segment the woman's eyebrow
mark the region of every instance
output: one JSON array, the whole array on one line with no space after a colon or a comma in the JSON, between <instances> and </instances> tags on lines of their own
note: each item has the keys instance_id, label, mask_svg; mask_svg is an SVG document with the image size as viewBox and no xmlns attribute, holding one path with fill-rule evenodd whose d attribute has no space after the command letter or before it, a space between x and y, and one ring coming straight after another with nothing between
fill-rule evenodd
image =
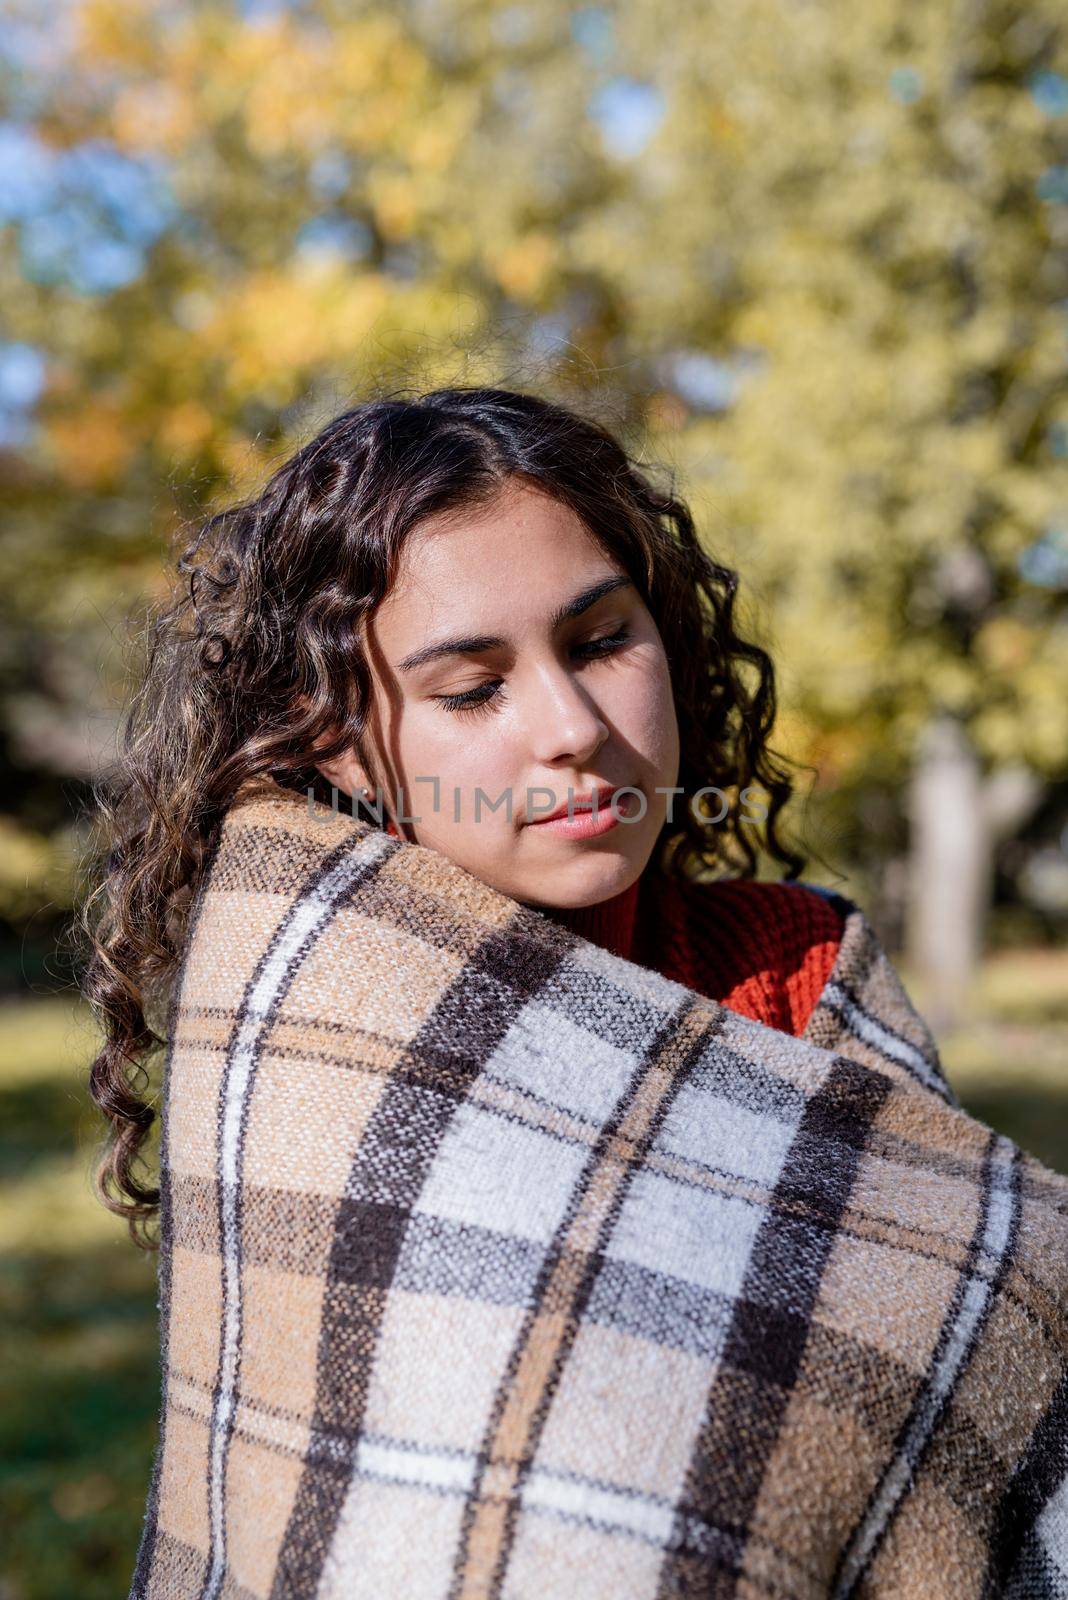
<instances>
[{"instance_id":1,"label":"woman's eyebrow","mask_svg":"<svg viewBox=\"0 0 1068 1600\"><path fill-rule=\"evenodd\" d=\"M473 654L505 646L508 641L502 637L489 635L470 635L457 637L425 646L403 658L397 665L397 671L408 672L442 656L457 654ZM561 623L583 613L605 595L626 586L632 586L632 580L625 575L618 575L600 581L588 587L556 609L550 620L551 629L555 630Z\"/></svg>"}]
</instances>

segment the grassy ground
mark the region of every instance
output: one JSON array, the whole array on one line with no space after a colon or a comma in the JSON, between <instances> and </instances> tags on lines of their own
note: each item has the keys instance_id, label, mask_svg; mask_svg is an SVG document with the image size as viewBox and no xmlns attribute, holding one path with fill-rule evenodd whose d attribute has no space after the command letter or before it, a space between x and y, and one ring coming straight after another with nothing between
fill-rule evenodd
<instances>
[{"instance_id":1,"label":"grassy ground","mask_svg":"<svg viewBox=\"0 0 1068 1600\"><path fill-rule=\"evenodd\" d=\"M986 959L968 1010L968 1026L939 1036L938 1041L945 1072L971 1114L1004 1133L1057 1171L1068 1173L1068 950L1009 951ZM919 978L899 968L915 1003L923 1010L923 984Z\"/></svg>"},{"instance_id":2,"label":"grassy ground","mask_svg":"<svg viewBox=\"0 0 1068 1600\"><path fill-rule=\"evenodd\" d=\"M86 1014L63 999L46 999L0 1008L0 1321L7 1331L5 1361L0 1367L0 1600L115 1600L127 1594L139 1538L154 1444L159 1396L156 1309L156 1257L134 1248L123 1225L102 1209L90 1190L89 1171L99 1123L83 1086L95 1036ZM1068 1173L1068 952L1025 952L993 958L984 967L969 1028L939 1039L945 1068L969 1110L1057 1169ZM905 972L905 980L922 1010L922 986Z\"/></svg>"},{"instance_id":3,"label":"grassy ground","mask_svg":"<svg viewBox=\"0 0 1068 1600\"><path fill-rule=\"evenodd\" d=\"M125 1227L94 1198L88 1179L98 1119L83 1087L95 1037L90 1020L67 1001L52 998L0 1009L0 1322L7 1329L5 1359L0 1365L0 1600L115 1600L129 1591L155 1437L159 1387L157 1339L155 1257L133 1247Z\"/></svg>"}]
</instances>

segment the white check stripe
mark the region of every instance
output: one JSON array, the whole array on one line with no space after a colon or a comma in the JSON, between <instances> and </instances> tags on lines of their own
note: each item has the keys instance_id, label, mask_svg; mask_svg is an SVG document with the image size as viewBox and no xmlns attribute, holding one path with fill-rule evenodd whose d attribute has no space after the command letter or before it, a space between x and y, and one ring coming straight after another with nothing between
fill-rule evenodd
<instances>
[{"instance_id":1,"label":"white check stripe","mask_svg":"<svg viewBox=\"0 0 1068 1600\"><path fill-rule=\"evenodd\" d=\"M886 1056L909 1069L928 1087L945 1097L945 1085L920 1050L890 1032L854 1002L837 983L829 983L822 997L822 1003L831 1006L842 1014L844 1020L856 1035Z\"/></svg>"},{"instance_id":2,"label":"white check stripe","mask_svg":"<svg viewBox=\"0 0 1068 1600\"><path fill-rule=\"evenodd\" d=\"M834 1592L835 1600L850 1595L908 1485L921 1454L932 1433L942 1403L957 1382L974 1335L992 1299L993 1289L987 1278L969 1277L940 1359L913 1414L905 1438L880 1485L872 1505L853 1538ZM998 1134L988 1170L990 1181L987 1213L979 1250L988 1259L1000 1263L1008 1250L1018 1198L1018 1185L1012 1181L1013 1143Z\"/></svg>"},{"instance_id":3,"label":"white check stripe","mask_svg":"<svg viewBox=\"0 0 1068 1600\"><path fill-rule=\"evenodd\" d=\"M1049 1565L1065 1583L1068 1592L1068 1475L1066 1475L1055 1492L1047 1502L1036 1522L1035 1531L1044 1555Z\"/></svg>"},{"instance_id":4,"label":"white check stripe","mask_svg":"<svg viewBox=\"0 0 1068 1600\"><path fill-rule=\"evenodd\" d=\"M637 1536L663 1547L672 1535L675 1514L672 1507L645 1496L618 1490L609 1485L560 1475L534 1467L525 1479L519 1492L523 1510L593 1522ZM473 1452L447 1452L402 1441L366 1437L359 1442L354 1465L354 1476L466 1496L475 1484L476 1458Z\"/></svg>"},{"instance_id":5,"label":"white check stripe","mask_svg":"<svg viewBox=\"0 0 1068 1600\"><path fill-rule=\"evenodd\" d=\"M374 1478L465 1496L473 1485L475 1473L475 1457L469 1453L455 1455L429 1449L417 1450L400 1442L379 1441L365 1438L359 1442L355 1464L356 1473Z\"/></svg>"},{"instance_id":6,"label":"white check stripe","mask_svg":"<svg viewBox=\"0 0 1068 1600\"><path fill-rule=\"evenodd\" d=\"M648 1498L616 1491L610 1487L563 1478L535 1468L523 1484L521 1496L523 1509L597 1522L601 1526L621 1530L662 1547L666 1546L672 1532L674 1517L673 1509Z\"/></svg>"},{"instance_id":7,"label":"white check stripe","mask_svg":"<svg viewBox=\"0 0 1068 1600\"><path fill-rule=\"evenodd\" d=\"M242 1181L243 1129L247 1096L258 1057L264 1024L292 980L302 958L332 917L338 901L393 845L386 835L368 834L359 850L347 850L314 889L293 904L260 971L252 982L223 1075L219 1156L223 1285L223 1321L218 1394L212 1424L208 1491L211 1547L209 1564L200 1600L217 1600L225 1574L226 1560L224 1493L226 1455L231 1435L241 1331L240 1234L237 1210Z\"/></svg>"}]
</instances>

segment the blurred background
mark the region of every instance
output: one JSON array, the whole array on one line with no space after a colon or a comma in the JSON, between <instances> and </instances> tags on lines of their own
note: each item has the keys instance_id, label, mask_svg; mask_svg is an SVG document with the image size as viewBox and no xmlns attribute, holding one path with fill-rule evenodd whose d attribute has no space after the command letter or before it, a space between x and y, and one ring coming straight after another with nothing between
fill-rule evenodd
<instances>
[{"instance_id":1,"label":"blurred background","mask_svg":"<svg viewBox=\"0 0 1068 1600\"><path fill-rule=\"evenodd\" d=\"M127 1594L144 1509L159 1396L155 1262L92 1197L89 1176L100 1131L84 1085L95 1029L75 995L78 956L65 931L75 897L91 782L111 756L145 609L168 588L167 547L202 513L251 487L332 415L375 389L488 381L571 399L619 430L642 459L671 469L716 556L742 571L741 614L778 660L781 712L773 745L807 765L794 822L815 854L806 875L862 902L936 1031L949 1075L971 1111L1068 1172L1068 28L1061 0L865 0L647 0L627 6L452 0L225 4L220 0L0 0L0 617L0 1304L8 1358L0 1378L0 1600L98 1600Z\"/></svg>"}]
</instances>

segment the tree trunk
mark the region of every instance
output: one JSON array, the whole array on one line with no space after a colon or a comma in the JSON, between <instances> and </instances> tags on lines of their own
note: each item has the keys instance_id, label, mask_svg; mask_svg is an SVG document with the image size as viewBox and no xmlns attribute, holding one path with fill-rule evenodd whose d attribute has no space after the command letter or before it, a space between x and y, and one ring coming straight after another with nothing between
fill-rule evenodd
<instances>
[{"instance_id":1,"label":"tree trunk","mask_svg":"<svg viewBox=\"0 0 1068 1600\"><path fill-rule=\"evenodd\" d=\"M1021 765L1003 767L984 779L966 729L951 713L936 714L921 733L909 799L910 841L909 890L905 921L907 960L923 986L926 1018L937 1033L958 1023L975 979L983 949L985 927L992 894L995 844L1017 831L1040 804L1048 786L1036 773Z\"/></svg>"},{"instance_id":2,"label":"tree trunk","mask_svg":"<svg viewBox=\"0 0 1068 1600\"><path fill-rule=\"evenodd\" d=\"M982 782L977 758L960 720L948 713L939 713L928 723L920 737L909 799L910 841L910 891L906 923L907 959L923 985L926 1017L936 1034L954 1025L960 1018L978 966L989 899L992 861L989 835L982 815Z\"/></svg>"}]
</instances>

